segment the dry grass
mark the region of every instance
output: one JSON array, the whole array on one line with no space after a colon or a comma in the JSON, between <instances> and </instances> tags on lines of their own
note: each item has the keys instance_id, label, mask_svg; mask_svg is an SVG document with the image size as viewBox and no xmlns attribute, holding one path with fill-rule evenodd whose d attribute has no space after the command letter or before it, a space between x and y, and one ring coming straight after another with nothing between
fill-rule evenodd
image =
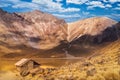
<instances>
[{"instance_id":1,"label":"dry grass","mask_svg":"<svg viewBox=\"0 0 120 80\"><path fill-rule=\"evenodd\" d=\"M118 60L120 53L120 44L119 46L120 41L116 41L111 44L106 46L101 49L96 51L97 54L97 52L101 53L100 55L91 57L92 58L88 58L82 61L72 64L63 66L59 68L57 68L57 70L52 71L48 73L46 69L44 72L45 73L41 73L34 76L34 77L30 75L26 77L25 76L25 80L30 80L28 79L35 80L120 80L120 65L118 64Z\"/></svg>"},{"instance_id":2,"label":"dry grass","mask_svg":"<svg viewBox=\"0 0 120 80\"><path fill-rule=\"evenodd\" d=\"M119 59L118 59L120 55L120 44L119 46L120 41L117 41L112 43L108 45L107 45L100 49L95 51L96 54L100 53L98 54L100 55L94 55L90 57L83 59L83 60L76 63L71 64L62 66L53 71L51 71L49 72L46 68L45 71L42 73L40 73L34 76L31 75L31 74L25 77L22 77L19 75L14 74L14 79L17 80L120 80L120 68ZM9 80L13 80L11 79L6 79ZM8 75L7 72L6 74ZM3 78L5 77L0 77ZM6 69L8 69L7 67ZM0 76L2 76L1 74Z\"/></svg>"}]
</instances>

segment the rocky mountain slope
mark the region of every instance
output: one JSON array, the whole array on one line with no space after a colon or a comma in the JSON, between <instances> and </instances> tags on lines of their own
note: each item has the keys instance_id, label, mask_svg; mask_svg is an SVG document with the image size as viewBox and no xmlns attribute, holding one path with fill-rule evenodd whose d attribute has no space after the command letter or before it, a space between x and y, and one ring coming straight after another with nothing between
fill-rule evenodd
<instances>
[{"instance_id":1,"label":"rocky mountain slope","mask_svg":"<svg viewBox=\"0 0 120 80\"><path fill-rule=\"evenodd\" d=\"M68 23L67 34L68 34L67 39L67 41L71 44L72 44L76 43L80 45L81 44L97 44L97 45L102 43L115 41L116 40L120 37L120 29L119 29L120 27L119 22L118 22L107 17L95 17L91 18L85 19L71 23Z\"/></svg>"},{"instance_id":2,"label":"rocky mountain slope","mask_svg":"<svg viewBox=\"0 0 120 80\"><path fill-rule=\"evenodd\" d=\"M70 42L77 39L82 36L85 35L89 35L94 36L102 34L102 32L106 29L110 27L113 27L111 26L117 23L117 22L109 18L105 17L92 17L94 18L90 18L86 19L71 23L68 24L68 32L69 36L67 38L68 41Z\"/></svg>"},{"instance_id":3,"label":"rocky mountain slope","mask_svg":"<svg viewBox=\"0 0 120 80\"><path fill-rule=\"evenodd\" d=\"M5 43L9 45L24 45L35 48L42 49L50 49L54 47L55 47L60 44L60 41L65 40L66 36L65 30L66 30L65 28L67 25L64 20L61 20L49 14L38 11L36 11L25 13L20 14L14 13L8 13L2 10L0 10L0 41Z\"/></svg>"},{"instance_id":4,"label":"rocky mountain slope","mask_svg":"<svg viewBox=\"0 0 120 80\"><path fill-rule=\"evenodd\" d=\"M68 45L67 47L70 47L72 43L73 44L81 46L84 42L85 44L85 45L89 43L90 44L95 44L102 43L106 42L113 41L117 40L120 34L118 32L120 31L116 28L119 28L119 26L116 26L117 22L109 18L105 17L96 17L90 18L67 24L64 20L56 18L56 17L46 13L36 10L31 12L21 13L8 13L2 10L0 10L0 41L2 44L6 44L10 46L23 45L34 48L41 49L45 50L52 49L60 45L64 44L65 45L63 46Z\"/></svg>"}]
</instances>

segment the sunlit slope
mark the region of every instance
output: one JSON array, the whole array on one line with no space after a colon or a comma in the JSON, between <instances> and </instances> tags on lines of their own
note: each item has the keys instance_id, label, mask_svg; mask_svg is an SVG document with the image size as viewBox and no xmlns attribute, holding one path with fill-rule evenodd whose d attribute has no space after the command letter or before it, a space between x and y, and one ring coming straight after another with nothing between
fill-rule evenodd
<instances>
[{"instance_id":1,"label":"sunlit slope","mask_svg":"<svg viewBox=\"0 0 120 80\"><path fill-rule=\"evenodd\" d=\"M90 18L77 21L72 23L68 23L68 27L67 34L68 32L67 40L70 42L79 38L84 35L89 35L93 36L101 34L106 28L111 27L117 23L117 22L109 18L105 17L92 17L94 18Z\"/></svg>"}]
</instances>

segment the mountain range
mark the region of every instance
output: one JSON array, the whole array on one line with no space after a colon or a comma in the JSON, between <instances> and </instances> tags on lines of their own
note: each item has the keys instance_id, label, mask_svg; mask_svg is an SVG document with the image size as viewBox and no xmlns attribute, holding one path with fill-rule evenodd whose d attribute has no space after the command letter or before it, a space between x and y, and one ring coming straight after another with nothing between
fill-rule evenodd
<instances>
[{"instance_id":1,"label":"mountain range","mask_svg":"<svg viewBox=\"0 0 120 80\"><path fill-rule=\"evenodd\" d=\"M36 10L31 12L19 13L9 13L0 9L0 43L9 45L10 46L22 45L38 49L45 50L53 49L53 48L57 47L62 44L76 44L82 45L84 42L85 46L87 44L91 45L103 43L117 40L119 38L120 34L120 23L107 17L94 17L77 21L75 22L70 23L66 23L63 19L60 19L50 14L46 13Z\"/></svg>"},{"instance_id":2,"label":"mountain range","mask_svg":"<svg viewBox=\"0 0 120 80\"><path fill-rule=\"evenodd\" d=\"M21 58L26 57L31 58L29 57L36 58L49 58L53 57L57 58L60 57L64 57L68 56L66 54L72 55L72 56L76 57L89 56L97 52L96 51L96 50L101 49L115 41L120 40L120 22L113 20L107 17L94 17L85 19L70 23L65 22L63 19L60 19L50 14L35 10L31 12L19 13L9 13L0 9L0 52L1 53L0 56L2 58Z\"/></svg>"}]
</instances>

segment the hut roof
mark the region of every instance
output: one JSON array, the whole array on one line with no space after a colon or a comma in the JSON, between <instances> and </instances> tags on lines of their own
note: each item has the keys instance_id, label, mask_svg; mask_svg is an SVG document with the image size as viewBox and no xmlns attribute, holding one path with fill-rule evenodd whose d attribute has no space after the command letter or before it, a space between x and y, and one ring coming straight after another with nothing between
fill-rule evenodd
<instances>
[{"instance_id":1,"label":"hut roof","mask_svg":"<svg viewBox=\"0 0 120 80\"><path fill-rule=\"evenodd\" d=\"M29 61L31 60L29 59L24 58L22 59L16 63L14 64L17 66L21 66L28 62Z\"/></svg>"},{"instance_id":2,"label":"hut roof","mask_svg":"<svg viewBox=\"0 0 120 80\"><path fill-rule=\"evenodd\" d=\"M34 61L35 60L29 59L24 58L22 59L16 63L14 64L17 66L22 66L27 63L27 62L32 61L37 64L40 64Z\"/></svg>"}]
</instances>

